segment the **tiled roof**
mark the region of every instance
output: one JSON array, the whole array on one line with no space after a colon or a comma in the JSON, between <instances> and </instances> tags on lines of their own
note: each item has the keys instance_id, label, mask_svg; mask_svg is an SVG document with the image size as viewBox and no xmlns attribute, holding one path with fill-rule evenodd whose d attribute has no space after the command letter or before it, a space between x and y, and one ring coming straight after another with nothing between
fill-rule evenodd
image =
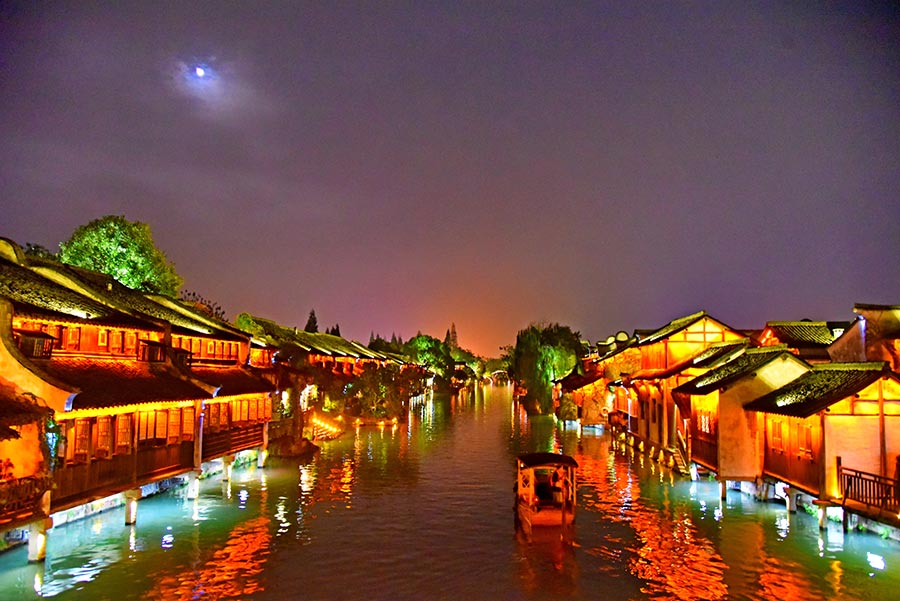
<instances>
[{"instance_id":1,"label":"tiled roof","mask_svg":"<svg viewBox=\"0 0 900 601\"><path fill-rule=\"evenodd\" d=\"M722 365L675 388L673 392L696 395L706 395L754 371L760 367L782 355L794 356L782 345L748 350Z\"/></svg>"},{"instance_id":2,"label":"tiled roof","mask_svg":"<svg viewBox=\"0 0 900 601\"><path fill-rule=\"evenodd\" d=\"M573 371L557 381L561 386L562 390L566 392L570 392L591 384L603 378L603 373L579 374L575 368Z\"/></svg>"},{"instance_id":3,"label":"tiled roof","mask_svg":"<svg viewBox=\"0 0 900 601\"><path fill-rule=\"evenodd\" d=\"M210 398L210 394L199 387L181 378L170 368L163 364L143 362L133 360L60 357L40 364L40 368L50 375L82 391L75 396L72 409L114 406L156 401L191 400L201 398Z\"/></svg>"},{"instance_id":4,"label":"tiled roof","mask_svg":"<svg viewBox=\"0 0 900 601\"><path fill-rule=\"evenodd\" d=\"M707 367L712 365L731 355L741 352L746 349L750 342L747 338L716 343L712 344L693 357L691 361L693 367Z\"/></svg>"},{"instance_id":5,"label":"tiled roof","mask_svg":"<svg viewBox=\"0 0 900 601\"><path fill-rule=\"evenodd\" d=\"M834 341L836 330L841 332L849 327L850 322L802 321L774 321L766 323L766 330L771 332L780 342L795 348L805 346L817 346L826 347Z\"/></svg>"},{"instance_id":6,"label":"tiled roof","mask_svg":"<svg viewBox=\"0 0 900 601\"><path fill-rule=\"evenodd\" d=\"M805 418L810 416L847 397L857 393L888 373L886 362L870 362L868 363L842 363L817 365L811 371L782 387L745 405L746 410Z\"/></svg>"},{"instance_id":7,"label":"tiled roof","mask_svg":"<svg viewBox=\"0 0 900 601\"><path fill-rule=\"evenodd\" d=\"M194 377L208 384L219 387L216 397L255 393L267 393L272 391L276 388L269 382L238 366L228 366L226 367L192 367L191 372Z\"/></svg>"},{"instance_id":8,"label":"tiled roof","mask_svg":"<svg viewBox=\"0 0 900 601\"><path fill-rule=\"evenodd\" d=\"M689 368L699 368L706 367L744 350L749 342L746 338L738 340L715 343L700 351L694 356L666 368L642 369L630 375L629 380L647 380L667 378L679 373Z\"/></svg>"},{"instance_id":9,"label":"tiled roof","mask_svg":"<svg viewBox=\"0 0 900 601\"><path fill-rule=\"evenodd\" d=\"M362 358L383 359L387 356L367 348L360 343L329 334L307 332L303 330L281 326L270 320L254 316L249 316L254 325L250 334L261 337L274 346L281 346L287 344L294 344L306 351L332 356Z\"/></svg>"},{"instance_id":10,"label":"tiled roof","mask_svg":"<svg viewBox=\"0 0 900 601\"><path fill-rule=\"evenodd\" d=\"M696 313L674 320L645 336L640 336L640 345L653 343L666 338L674 334L708 316L704 310Z\"/></svg>"},{"instance_id":11,"label":"tiled roof","mask_svg":"<svg viewBox=\"0 0 900 601\"><path fill-rule=\"evenodd\" d=\"M159 325L141 321L54 282L27 268L0 258L0 296L12 301L18 315L67 321L82 321L88 319L100 323L152 330L160 330Z\"/></svg>"},{"instance_id":12,"label":"tiled roof","mask_svg":"<svg viewBox=\"0 0 900 601\"><path fill-rule=\"evenodd\" d=\"M161 304L142 292L123 285L108 275L72 266L44 260L33 260L34 267L45 273L70 280L90 291L95 296L111 306L137 315L170 323L175 330L195 335L206 335L231 340L238 340L243 338L237 329L220 327L191 315L188 309L183 312L165 304Z\"/></svg>"}]
</instances>

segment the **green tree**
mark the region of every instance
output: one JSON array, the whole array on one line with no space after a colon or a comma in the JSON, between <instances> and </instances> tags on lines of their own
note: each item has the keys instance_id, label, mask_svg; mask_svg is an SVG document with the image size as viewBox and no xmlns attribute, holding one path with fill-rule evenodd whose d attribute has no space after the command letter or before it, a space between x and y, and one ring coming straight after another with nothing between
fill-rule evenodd
<instances>
[{"instance_id":1,"label":"green tree","mask_svg":"<svg viewBox=\"0 0 900 601\"><path fill-rule=\"evenodd\" d=\"M68 241L60 244L59 259L64 263L107 274L126 286L131 288L175 297L183 281L165 255L154 243L150 227L145 223L127 221L124 216L109 215L95 220L77 228Z\"/></svg>"},{"instance_id":2,"label":"green tree","mask_svg":"<svg viewBox=\"0 0 900 601\"><path fill-rule=\"evenodd\" d=\"M347 385L348 395L355 399L361 415L369 417L383 417L387 418L400 417L407 412L409 398L420 393L422 388L421 375L416 369L404 369L394 363L383 366L371 364L365 367L362 373Z\"/></svg>"},{"instance_id":3,"label":"green tree","mask_svg":"<svg viewBox=\"0 0 900 601\"><path fill-rule=\"evenodd\" d=\"M444 381L444 383L449 383L454 371L454 361L447 345L432 336L420 333L411 339L403 346L404 354L410 357L412 361L426 367Z\"/></svg>"},{"instance_id":4,"label":"green tree","mask_svg":"<svg viewBox=\"0 0 900 601\"><path fill-rule=\"evenodd\" d=\"M581 352L580 336L568 327L557 324L533 324L518 333L515 347L511 354L513 376L527 389L525 399L530 410L539 413L548 413L552 411L552 381L570 372L576 364Z\"/></svg>"}]
</instances>

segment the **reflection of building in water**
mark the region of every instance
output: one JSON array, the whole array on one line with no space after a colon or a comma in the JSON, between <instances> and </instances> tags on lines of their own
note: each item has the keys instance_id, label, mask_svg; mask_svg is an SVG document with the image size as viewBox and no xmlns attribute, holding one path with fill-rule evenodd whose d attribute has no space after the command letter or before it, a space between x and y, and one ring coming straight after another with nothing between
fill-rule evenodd
<instances>
[{"instance_id":1,"label":"reflection of building in water","mask_svg":"<svg viewBox=\"0 0 900 601\"><path fill-rule=\"evenodd\" d=\"M261 516L239 525L234 529L225 544L192 572L187 571L159 577L154 588L147 592L145 598L150 599L172 601L196 599L199 591L206 597L212 599L231 598L238 599L264 591L261 576L271 548L270 518Z\"/></svg>"}]
</instances>

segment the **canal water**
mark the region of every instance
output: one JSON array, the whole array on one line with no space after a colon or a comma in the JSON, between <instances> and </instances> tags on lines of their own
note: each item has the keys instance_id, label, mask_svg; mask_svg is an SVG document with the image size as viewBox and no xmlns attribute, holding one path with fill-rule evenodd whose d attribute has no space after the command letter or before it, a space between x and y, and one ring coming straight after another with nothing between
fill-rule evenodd
<instances>
[{"instance_id":1,"label":"canal water","mask_svg":"<svg viewBox=\"0 0 900 601\"><path fill-rule=\"evenodd\" d=\"M50 530L47 561L28 565L24 547L0 555L0 599L182 600L193 599L492 599L668 599L691 600L744 599L900 599L900 543L863 533L842 534L838 523L820 533L816 519L804 513L788 514L783 505L760 503L734 491L721 503L716 482L683 480L616 443L605 432L564 427L547 417L528 419L512 401L509 387L485 387L450 398L432 398L412 410L407 424L360 428L323 445L320 455L307 461L272 462L264 469L237 469L230 484L207 478L197 501L173 492L141 500L136 526L125 526L122 508ZM532 451L562 451L579 461L579 510L571 546L550 535L528 543L515 535L512 510L515 455Z\"/></svg>"}]
</instances>

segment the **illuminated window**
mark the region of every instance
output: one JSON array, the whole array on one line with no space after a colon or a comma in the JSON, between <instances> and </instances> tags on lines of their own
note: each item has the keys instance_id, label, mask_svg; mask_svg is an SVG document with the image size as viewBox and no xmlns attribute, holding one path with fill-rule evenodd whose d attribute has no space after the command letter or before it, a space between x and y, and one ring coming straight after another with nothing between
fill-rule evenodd
<instances>
[{"instance_id":1,"label":"illuminated window","mask_svg":"<svg viewBox=\"0 0 900 601\"><path fill-rule=\"evenodd\" d=\"M135 332L127 332L125 335L125 352L130 354L136 352L136 344L137 336Z\"/></svg>"},{"instance_id":2,"label":"illuminated window","mask_svg":"<svg viewBox=\"0 0 900 601\"><path fill-rule=\"evenodd\" d=\"M175 444L181 441L181 411L177 409L168 410L168 435L167 444Z\"/></svg>"},{"instance_id":3,"label":"illuminated window","mask_svg":"<svg viewBox=\"0 0 900 601\"><path fill-rule=\"evenodd\" d=\"M76 461L82 461L87 459L90 445L91 425L89 419L76 419L75 424L74 457Z\"/></svg>"},{"instance_id":4,"label":"illuminated window","mask_svg":"<svg viewBox=\"0 0 900 601\"><path fill-rule=\"evenodd\" d=\"M272 399L268 395L265 399L265 413L264 415L265 419L271 419L272 413Z\"/></svg>"},{"instance_id":5,"label":"illuminated window","mask_svg":"<svg viewBox=\"0 0 900 601\"><path fill-rule=\"evenodd\" d=\"M96 429L97 433L97 442L95 450L95 456L101 458L109 457L111 453L112 441L111 416L99 416L97 419Z\"/></svg>"},{"instance_id":6,"label":"illuminated window","mask_svg":"<svg viewBox=\"0 0 900 601\"><path fill-rule=\"evenodd\" d=\"M108 330L104 329L100 329L98 333L98 347L108 347Z\"/></svg>"},{"instance_id":7,"label":"illuminated window","mask_svg":"<svg viewBox=\"0 0 900 601\"><path fill-rule=\"evenodd\" d=\"M207 355L212 358L215 354L215 341L211 340L209 340L207 344Z\"/></svg>"},{"instance_id":8,"label":"illuminated window","mask_svg":"<svg viewBox=\"0 0 900 601\"><path fill-rule=\"evenodd\" d=\"M193 440L194 436L194 407L187 407L183 409L182 432L182 440L187 441Z\"/></svg>"},{"instance_id":9,"label":"illuminated window","mask_svg":"<svg viewBox=\"0 0 900 601\"><path fill-rule=\"evenodd\" d=\"M162 410L156 412L156 426L154 438L158 440L167 440L167 435L168 417L167 415L168 411Z\"/></svg>"},{"instance_id":10,"label":"illuminated window","mask_svg":"<svg viewBox=\"0 0 900 601\"><path fill-rule=\"evenodd\" d=\"M138 429L138 441L144 441L150 440L153 438L155 431L155 413L151 411L147 412L139 412Z\"/></svg>"},{"instance_id":11,"label":"illuminated window","mask_svg":"<svg viewBox=\"0 0 900 601\"><path fill-rule=\"evenodd\" d=\"M129 454L131 450L132 440L132 414L120 415L116 417L116 453L121 454Z\"/></svg>"},{"instance_id":12,"label":"illuminated window","mask_svg":"<svg viewBox=\"0 0 900 601\"><path fill-rule=\"evenodd\" d=\"M218 403L209 406L209 417L210 427L214 430L219 427L220 419L220 411L221 405Z\"/></svg>"},{"instance_id":13,"label":"illuminated window","mask_svg":"<svg viewBox=\"0 0 900 601\"><path fill-rule=\"evenodd\" d=\"M67 344L69 350L79 350L80 346L81 327L73 327L69 329L68 336L68 346Z\"/></svg>"},{"instance_id":14,"label":"illuminated window","mask_svg":"<svg viewBox=\"0 0 900 601\"><path fill-rule=\"evenodd\" d=\"M259 399L252 399L249 404L249 419L255 422L258 418L258 413Z\"/></svg>"}]
</instances>

